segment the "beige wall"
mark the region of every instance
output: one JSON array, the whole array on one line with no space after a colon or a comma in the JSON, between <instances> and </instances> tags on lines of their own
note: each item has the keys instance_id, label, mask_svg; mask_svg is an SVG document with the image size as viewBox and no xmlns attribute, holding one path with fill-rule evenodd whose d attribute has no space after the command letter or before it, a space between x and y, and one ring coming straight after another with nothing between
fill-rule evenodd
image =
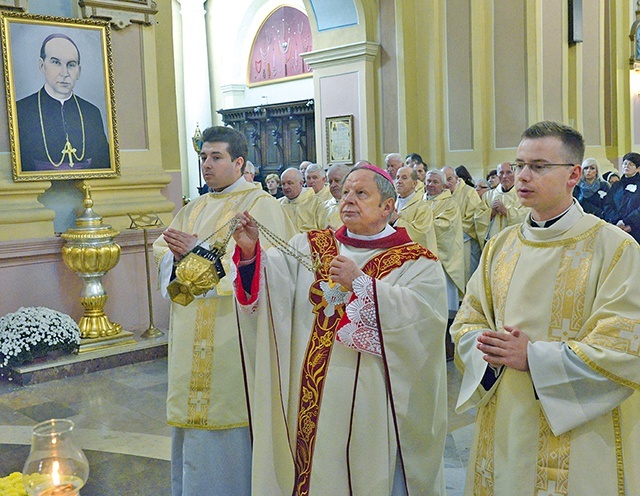
<instances>
[{"instance_id":1,"label":"beige wall","mask_svg":"<svg viewBox=\"0 0 640 496\"><path fill-rule=\"evenodd\" d=\"M551 0L498 0L475 2L471 0L423 1L380 0L380 19L388 29L380 38L381 66L378 75L382 89L377 114L382 121L379 154L395 145L400 153L419 152L431 166L466 164L475 176L483 175L501 161L512 160L522 131L529 125L543 119L559 120L575 127L584 134L588 153L607 167L632 147L631 140L640 144L639 98L635 93L629 96L629 32L631 3L590 0L583 1L584 43L568 44L568 3ZM624 130L634 128L633 136Z\"/></svg>"}]
</instances>

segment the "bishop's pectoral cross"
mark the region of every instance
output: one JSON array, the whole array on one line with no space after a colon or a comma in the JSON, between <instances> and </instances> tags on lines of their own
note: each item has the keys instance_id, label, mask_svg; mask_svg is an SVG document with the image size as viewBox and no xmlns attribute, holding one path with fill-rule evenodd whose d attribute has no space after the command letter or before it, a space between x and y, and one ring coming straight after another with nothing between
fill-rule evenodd
<instances>
[{"instance_id":1,"label":"bishop's pectoral cross","mask_svg":"<svg viewBox=\"0 0 640 496\"><path fill-rule=\"evenodd\" d=\"M69 160L69 166L72 167L74 166L73 157L75 154L77 150L72 146L68 138L68 133L66 136L66 142L64 147L61 153L62 153L62 159L64 162L64 156L68 154Z\"/></svg>"}]
</instances>

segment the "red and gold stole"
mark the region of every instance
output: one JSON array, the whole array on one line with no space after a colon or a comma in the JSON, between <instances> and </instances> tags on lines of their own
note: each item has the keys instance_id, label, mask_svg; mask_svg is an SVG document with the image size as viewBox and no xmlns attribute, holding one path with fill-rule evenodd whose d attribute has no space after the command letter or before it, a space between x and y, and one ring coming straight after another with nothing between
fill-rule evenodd
<instances>
[{"instance_id":1,"label":"red and gold stole","mask_svg":"<svg viewBox=\"0 0 640 496\"><path fill-rule=\"evenodd\" d=\"M313 306L314 322L302 367L299 397L295 447L295 476L293 496L309 495L311 470L323 390L336 331L341 318L344 313L344 305L337 306L332 316L328 317L323 313L328 303L324 300L320 284L329 280L329 266L333 258L339 254L338 242L331 230L315 230L307 233L312 256L317 256L320 263L315 275L315 279L309 290L309 299ZM407 236L408 243L389 248L369 260L361 270L375 279L381 279L408 261L415 260L421 257L436 259L433 254L418 244L410 242Z\"/></svg>"}]
</instances>

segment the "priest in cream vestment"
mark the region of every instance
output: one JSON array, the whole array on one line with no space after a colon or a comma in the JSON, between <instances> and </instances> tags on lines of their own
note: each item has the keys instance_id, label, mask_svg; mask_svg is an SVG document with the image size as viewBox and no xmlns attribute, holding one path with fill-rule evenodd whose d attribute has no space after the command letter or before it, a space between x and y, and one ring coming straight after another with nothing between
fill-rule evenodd
<instances>
[{"instance_id":1,"label":"priest in cream vestment","mask_svg":"<svg viewBox=\"0 0 640 496\"><path fill-rule=\"evenodd\" d=\"M506 162L498 165L497 170L500 183L497 187L488 191L483 195L482 200L479 204L474 216L475 229L481 249L488 239L510 226L522 223L528 212L528 208L523 206L518 199L514 185L514 176L510 163Z\"/></svg>"},{"instance_id":2,"label":"priest in cream vestment","mask_svg":"<svg viewBox=\"0 0 640 496\"><path fill-rule=\"evenodd\" d=\"M446 166L441 169L445 174L447 181L445 187L451 191L452 196L457 203L461 216L463 235L464 258L465 270L465 286L468 281L472 273L476 270L481 252L480 245L477 240L478 236L476 232L474 219L476 211L482 201L474 188L465 183L465 181L459 178L453 168Z\"/></svg>"},{"instance_id":3,"label":"priest in cream vestment","mask_svg":"<svg viewBox=\"0 0 640 496\"><path fill-rule=\"evenodd\" d=\"M447 179L441 170L432 170L427 173L425 198L427 205L431 208L434 218L434 222L439 258L442 262L447 278L447 286L450 317L453 318L457 310L460 297L465 292L463 234L460 213L457 203L452 197L451 192L443 187Z\"/></svg>"},{"instance_id":4,"label":"priest in cream vestment","mask_svg":"<svg viewBox=\"0 0 640 496\"><path fill-rule=\"evenodd\" d=\"M478 496L628 496L640 494L640 298L640 249L637 243L620 229L586 213L572 198L572 190L580 179L584 145L581 134L565 125L543 121L526 130L517 151L515 187L523 204L532 210L523 225L510 227L488 242L451 330L456 346L456 364L464 374L456 411L477 408L474 436L464 494Z\"/></svg>"},{"instance_id":5,"label":"priest in cream vestment","mask_svg":"<svg viewBox=\"0 0 640 496\"><path fill-rule=\"evenodd\" d=\"M285 256L273 248L265 251L256 246L257 234L245 217L235 256L241 276L237 294L239 302L252 312L241 324L244 348L255 379L251 401L253 434L253 495L282 495L445 495L442 458L446 428L446 376L443 341L446 319L443 267L429 251L410 240L403 228L396 230L386 223L394 207L394 186L387 172L373 166L355 167L344 182L341 212L345 225L334 234L331 230L313 231L295 237L290 241L298 254ZM316 253L321 264L310 271L301 264ZM253 269L247 277L245 263Z\"/></svg>"},{"instance_id":6,"label":"priest in cream vestment","mask_svg":"<svg viewBox=\"0 0 640 496\"><path fill-rule=\"evenodd\" d=\"M325 221L323 227L327 227L331 229L336 230L343 225L340 215L339 209L340 201L342 194L342 183L345 177L351 168L343 164L334 164L329 167L327 173L328 187L330 192L331 198L323 203L323 207L325 211Z\"/></svg>"},{"instance_id":7,"label":"priest in cream vestment","mask_svg":"<svg viewBox=\"0 0 640 496\"><path fill-rule=\"evenodd\" d=\"M172 429L172 495L195 496L205 494L243 495L250 492L250 445L246 399L231 281L227 274L212 290L184 306L172 302L169 334L167 416ZM260 222L284 239L289 239L294 233L293 227L278 202L267 193L244 179L241 175L247 148L245 137L231 128L215 127L203 131L202 172L211 192L196 198L180 210L165 233L154 244L154 254L159 266L159 284L166 298L166 288L172 278L174 263L193 248L196 242L218 232L207 242L207 246L224 239L229 232L228 222L241 212L248 211ZM222 262L225 273L230 274L229 260L235 244L232 238Z\"/></svg>"},{"instance_id":8,"label":"priest in cream vestment","mask_svg":"<svg viewBox=\"0 0 640 496\"><path fill-rule=\"evenodd\" d=\"M281 177L282 189L284 196L278 199L298 232L305 232L314 229L321 229L325 227L325 212L313 189L303 187L303 177L299 170L294 168L289 168L283 172Z\"/></svg>"},{"instance_id":9,"label":"priest in cream vestment","mask_svg":"<svg viewBox=\"0 0 640 496\"><path fill-rule=\"evenodd\" d=\"M408 234L413 241L425 247L437 256L437 243L433 219L433 214L430 207L426 204L416 188L419 181L416 171L412 167L406 166L398 169L395 180L398 197L396 201L396 210L391 219L393 227L402 227L406 229Z\"/></svg>"}]
</instances>

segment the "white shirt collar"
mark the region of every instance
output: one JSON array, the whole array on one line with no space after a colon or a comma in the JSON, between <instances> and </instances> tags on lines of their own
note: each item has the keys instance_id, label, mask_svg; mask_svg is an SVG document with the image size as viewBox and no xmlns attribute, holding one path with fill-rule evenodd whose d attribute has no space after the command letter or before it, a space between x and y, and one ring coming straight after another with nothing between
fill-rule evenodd
<instances>
[{"instance_id":1,"label":"white shirt collar","mask_svg":"<svg viewBox=\"0 0 640 496\"><path fill-rule=\"evenodd\" d=\"M386 224L384 229L381 232L374 235L358 235L353 233L347 229L347 233L348 237L355 239L364 240L371 240L380 239L388 236L396 232L394 228L387 224Z\"/></svg>"},{"instance_id":2,"label":"white shirt collar","mask_svg":"<svg viewBox=\"0 0 640 496\"><path fill-rule=\"evenodd\" d=\"M211 190L210 189L210 193L214 195L219 194L229 193L233 191L239 187L243 182L246 183L246 181L242 175L236 180L236 181L222 190L218 192Z\"/></svg>"}]
</instances>

